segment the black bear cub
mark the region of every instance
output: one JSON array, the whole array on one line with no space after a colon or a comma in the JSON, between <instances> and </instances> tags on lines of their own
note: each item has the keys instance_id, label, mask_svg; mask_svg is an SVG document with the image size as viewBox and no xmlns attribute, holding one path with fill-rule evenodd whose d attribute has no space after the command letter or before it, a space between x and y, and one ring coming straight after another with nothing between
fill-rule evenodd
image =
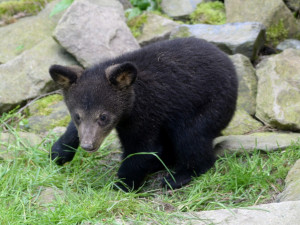
<instances>
[{"instance_id":1,"label":"black bear cub","mask_svg":"<svg viewBox=\"0 0 300 225\"><path fill-rule=\"evenodd\" d=\"M101 63L85 70L78 67L68 67L56 65L52 65L49 72L52 78L63 90L64 98L72 119L66 131L52 147L51 157L60 165L73 159L75 152L79 145L87 151L94 152L99 148L102 142L112 129L116 128L119 137L123 148L123 161L118 172L118 176L122 181L118 186L124 190L137 189L142 183L147 174L163 169L163 165L154 154L138 154L128 157L135 153L154 153L169 167L174 168L173 176L169 175L162 180L163 185L172 188L179 188L191 181L192 177L204 173L214 165L215 158L212 146L213 140L229 123L234 113L236 104L238 83L234 67L227 55L211 44L203 40L194 38L185 38L159 42L135 51Z\"/></svg>"}]
</instances>

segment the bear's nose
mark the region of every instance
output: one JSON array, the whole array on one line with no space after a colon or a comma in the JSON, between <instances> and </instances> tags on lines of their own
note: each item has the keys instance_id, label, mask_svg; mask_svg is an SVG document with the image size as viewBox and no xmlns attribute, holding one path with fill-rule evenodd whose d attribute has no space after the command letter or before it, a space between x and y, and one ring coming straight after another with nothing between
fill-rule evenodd
<instances>
[{"instance_id":1,"label":"bear's nose","mask_svg":"<svg viewBox=\"0 0 300 225\"><path fill-rule=\"evenodd\" d=\"M94 147L92 143L81 143L81 145L80 145L83 149L87 151L91 151L94 150Z\"/></svg>"}]
</instances>

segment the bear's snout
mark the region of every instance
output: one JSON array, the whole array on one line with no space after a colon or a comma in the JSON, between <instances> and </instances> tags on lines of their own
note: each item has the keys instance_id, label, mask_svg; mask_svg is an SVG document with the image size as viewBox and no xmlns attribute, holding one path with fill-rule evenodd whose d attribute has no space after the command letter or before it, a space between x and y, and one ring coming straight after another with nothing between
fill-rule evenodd
<instances>
[{"instance_id":1,"label":"bear's snout","mask_svg":"<svg viewBox=\"0 0 300 225\"><path fill-rule=\"evenodd\" d=\"M82 146L80 147L87 151L91 152L97 150L94 146L93 143L89 142L84 142L83 144L82 142L80 146Z\"/></svg>"}]
</instances>

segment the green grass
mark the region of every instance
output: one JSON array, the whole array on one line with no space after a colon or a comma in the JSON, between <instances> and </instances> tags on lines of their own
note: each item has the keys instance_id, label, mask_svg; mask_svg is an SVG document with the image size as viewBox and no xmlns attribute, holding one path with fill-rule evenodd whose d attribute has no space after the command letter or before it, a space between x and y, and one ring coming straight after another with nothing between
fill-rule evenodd
<instances>
[{"instance_id":1,"label":"green grass","mask_svg":"<svg viewBox=\"0 0 300 225\"><path fill-rule=\"evenodd\" d=\"M167 172L161 172L150 175L140 193L125 193L113 190L113 183L117 180L116 173L120 163L118 159L121 150L111 147L112 140L108 139L97 153L91 154L79 150L73 161L62 167L55 165L48 157L48 153L51 146L58 137L52 134L44 138L42 143L36 146L29 146L26 141L18 136L18 131L10 125L0 127L0 136L4 129L16 137L16 142L8 145L7 150L13 156L13 160L0 160L0 218L1 224L89 224L113 224L117 221L126 221L145 224L150 221L160 224L172 224L173 219L180 216L180 212L191 211L210 210L223 208L244 207L262 203L272 202L277 194L283 190L285 176L296 160L300 158L300 144L296 143L284 151L265 154L257 151L252 154L226 155L218 160L214 168L203 175L195 179L187 186L179 190L169 191L160 188L160 180ZM46 204L40 202L43 187L48 187L61 190L62 194L58 194L54 200ZM0 123L4 124L11 115L7 114L0 117Z\"/></svg>"}]
</instances>

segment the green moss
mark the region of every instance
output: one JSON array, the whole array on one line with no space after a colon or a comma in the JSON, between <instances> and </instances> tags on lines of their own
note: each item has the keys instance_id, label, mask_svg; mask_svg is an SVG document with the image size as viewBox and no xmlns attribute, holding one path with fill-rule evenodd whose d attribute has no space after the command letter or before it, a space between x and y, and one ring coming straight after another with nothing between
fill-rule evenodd
<instances>
[{"instance_id":1,"label":"green moss","mask_svg":"<svg viewBox=\"0 0 300 225\"><path fill-rule=\"evenodd\" d=\"M52 129L59 126L64 127L66 127L69 123L71 121L71 117L69 116L70 115L66 116L63 118L62 119L53 121L50 126L49 129Z\"/></svg>"},{"instance_id":2,"label":"green moss","mask_svg":"<svg viewBox=\"0 0 300 225\"><path fill-rule=\"evenodd\" d=\"M139 37L141 35L143 26L146 22L148 17L148 15L144 13L144 14L138 16L133 18L133 19L127 21L127 24L130 29L132 33L135 38Z\"/></svg>"},{"instance_id":3,"label":"green moss","mask_svg":"<svg viewBox=\"0 0 300 225\"><path fill-rule=\"evenodd\" d=\"M18 13L23 12L30 14L34 14L40 11L44 7L46 3L51 1L53 0L14 0L10 1L0 2L0 16L1 18L5 17L12 16Z\"/></svg>"},{"instance_id":4,"label":"green moss","mask_svg":"<svg viewBox=\"0 0 300 225\"><path fill-rule=\"evenodd\" d=\"M198 4L196 9L190 16L190 20L192 24L202 23L207 24L225 24L226 22L225 8L223 3L218 1L216 2L210 2L202 3Z\"/></svg>"},{"instance_id":5,"label":"green moss","mask_svg":"<svg viewBox=\"0 0 300 225\"><path fill-rule=\"evenodd\" d=\"M31 111L32 111L37 115L44 115L44 116L48 115L52 112L53 108L52 110L49 106L53 105L63 100L63 96L58 94L54 94L41 99L37 100L35 104L32 108Z\"/></svg>"},{"instance_id":6,"label":"green moss","mask_svg":"<svg viewBox=\"0 0 300 225\"><path fill-rule=\"evenodd\" d=\"M288 31L285 27L283 21L284 20L279 20L281 21L277 24L273 25L268 28L266 32L267 38L267 43L275 47L275 46L279 44L279 42L283 41L284 40L288 37Z\"/></svg>"}]
</instances>

